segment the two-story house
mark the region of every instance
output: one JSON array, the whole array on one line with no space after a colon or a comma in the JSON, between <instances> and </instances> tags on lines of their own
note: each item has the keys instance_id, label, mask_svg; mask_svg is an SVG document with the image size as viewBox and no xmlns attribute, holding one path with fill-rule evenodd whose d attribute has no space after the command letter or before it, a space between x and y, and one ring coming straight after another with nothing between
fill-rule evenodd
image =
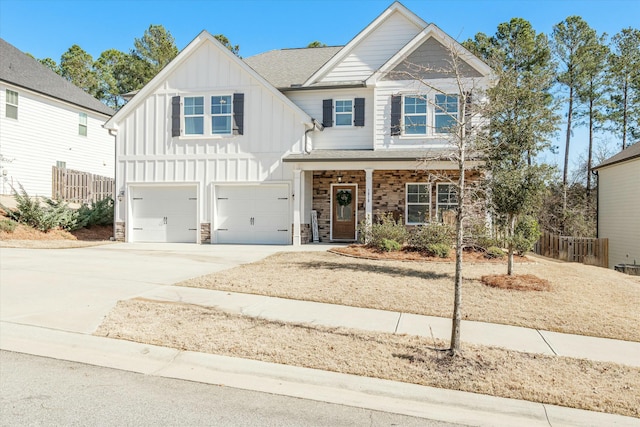
<instances>
[{"instance_id":1,"label":"two-story house","mask_svg":"<svg viewBox=\"0 0 640 427\"><path fill-rule=\"evenodd\" d=\"M10 195L22 185L30 196L56 197L52 192L52 166L71 169L112 178L114 174L114 138L102 125L114 114L113 110L4 40L0 40L0 195Z\"/></svg>"},{"instance_id":2,"label":"two-story house","mask_svg":"<svg viewBox=\"0 0 640 427\"><path fill-rule=\"evenodd\" d=\"M449 130L459 110L459 79L443 70L449 65L452 51L462 60L460 77L474 82L473 87L487 87L492 70L433 24L428 24L396 1L345 46L271 51L241 60L204 31L104 126L117 132L116 175L116 238L131 241L298 244L309 242L315 228L321 241L354 241L358 222L371 219L376 211L397 213L408 226L439 219L439 213L455 204L455 194L449 181L433 182L433 172L455 175L458 165L445 157L425 165L418 161L431 152L450 150Z\"/></svg>"}]
</instances>

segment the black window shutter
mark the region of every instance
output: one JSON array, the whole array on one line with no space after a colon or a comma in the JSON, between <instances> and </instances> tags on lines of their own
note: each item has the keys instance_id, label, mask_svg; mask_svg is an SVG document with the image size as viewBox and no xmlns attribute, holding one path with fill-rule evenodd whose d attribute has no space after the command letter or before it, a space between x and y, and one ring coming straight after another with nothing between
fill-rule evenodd
<instances>
[{"instance_id":1,"label":"black window shutter","mask_svg":"<svg viewBox=\"0 0 640 427\"><path fill-rule=\"evenodd\" d=\"M172 99L172 137L179 137L181 133L180 124L181 126L181 103L180 96L173 96Z\"/></svg>"},{"instance_id":2,"label":"black window shutter","mask_svg":"<svg viewBox=\"0 0 640 427\"><path fill-rule=\"evenodd\" d=\"M401 95L392 95L391 100L391 134L392 136L401 134L401 105L402 99Z\"/></svg>"},{"instance_id":3,"label":"black window shutter","mask_svg":"<svg viewBox=\"0 0 640 427\"><path fill-rule=\"evenodd\" d=\"M333 123L333 100L331 99L326 99L324 100L323 101L323 123L322 123L324 127L332 127Z\"/></svg>"},{"instance_id":4,"label":"black window shutter","mask_svg":"<svg viewBox=\"0 0 640 427\"><path fill-rule=\"evenodd\" d=\"M355 98L354 103L354 126L365 126L365 98Z\"/></svg>"},{"instance_id":5,"label":"black window shutter","mask_svg":"<svg viewBox=\"0 0 640 427\"><path fill-rule=\"evenodd\" d=\"M233 135L243 135L244 119L244 93L235 93L233 96Z\"/></svg>"}]
</instances>

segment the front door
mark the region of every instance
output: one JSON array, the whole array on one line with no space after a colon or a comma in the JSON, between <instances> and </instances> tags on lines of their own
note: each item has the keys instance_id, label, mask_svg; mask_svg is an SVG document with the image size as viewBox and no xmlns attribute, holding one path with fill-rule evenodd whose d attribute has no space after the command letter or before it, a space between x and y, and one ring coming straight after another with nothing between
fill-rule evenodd
<instances>
[{"instance_id":1,"label":"front door","mask_svg":"<svg viewBox=\"0 0 640 427\"><path fill-rule=\"evenodd\" d=\"M334 185L332 191L332 240L355 240L356 236L356 203L357 187L354 185Z\"/></svg>"}]
</instances>

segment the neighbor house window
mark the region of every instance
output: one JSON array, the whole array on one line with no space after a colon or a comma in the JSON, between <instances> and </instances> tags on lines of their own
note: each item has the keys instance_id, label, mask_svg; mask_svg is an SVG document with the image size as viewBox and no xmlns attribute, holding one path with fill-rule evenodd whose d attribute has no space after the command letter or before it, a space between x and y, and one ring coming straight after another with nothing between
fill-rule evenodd
<instances>
[{"instance_id":1,"label":"neighbor house window","mask_svg":"<svg viewBox=\"0 0 640 427\"><path fill-rule=\"evenodd\" d=\"M335 126L353 126L353 100L335 100Z\"/></svg>"},{"instance_id":2,"label":"neighbor house window","mask_svg":"<svg viewBox=\"0 0 640 427\"><path fill-rule=\"evenodd\" d=\"M423 96L405 96L403 106L404 120L403 124L404 128L404 134L411 135L427 135L427 99Z\"/></svg>"},{"instance_id":3,"label":"neighbor house window","mask_svg":"<svg viewBox=\"0 0 640 427\"><path fill-rule=\"evenodd\" d=\"M7 118L18 119L18 92L7 89L6 92L6 112L5 114Z\"/></svg>"},{"instance_id":4,"label":"neighbor house window","mask_svg":"<svg viewBox=\"0 0 640 427\"><path fill-rule=\"evenodd\" d=\"M56 167L59 169L66 169L66 162L62 161L56 161Z\"/></svg>"},{"instance_id":5,"label":"neighbor house window","mask_svg":"<svg viewBox=\"0 0 640 427\"><path fill-rule=\"evenodd\" d=\"M443 213L447 211L454 211L457 209L458 201L456 187L452 184L448 184L438 183L437 188L436 209L438 221L443 221Z\"/></svg>"},{"instance_id":6,"label":"neighbor house window","mask_svg":"<svg viewBox=\"0 0 640 427\"><path fill-rule=\"evenodd\" d=\"M200 96L198 97L184 97L184 111L185 133L187 135L204 135L204 97Z\"/></svg>"},{"instance_id":7,"label":"neighbor house window","mask_svg":"<svg viewBox=\"0 0 640 427\"><path fill-rule=\"evenodd\" d=\"M406 183L406 224L411 225L424 224L429 220L430 214L430 188L429 184L419 183Z\"/></svg>"},{"instance_id":8,"label":"neighbor house window","mask_svg":"<svg viewBox=\"0 0 640 427\"><path fill-rule=\"evenodd\" d=\"M87 114L85 113L79 113L79 120L78 131L80 136L87 136Z\"/></svg>"},{"instance_id":9,"label":"neighbor house window","mask_svg":"<svg viewBox=\"0 0 640 427\"><path fill-rule=\"evenodd\" d=\"M232 106L232 96L211 96L211 134L231 134L232 130L232 115L233 111Z\"/></svg>"},{"instance_id":10,"label":"neighbor house window","mask_svg":"<svg viewBox=\"0 0 640 427\"><path fill-rule=\"evenodd\" d=\"M458 119L458 97L454 95L435 94L435 100L434 117L435 133L448 133L452 131L456 124Z\"/></svg>"}]
</instances>

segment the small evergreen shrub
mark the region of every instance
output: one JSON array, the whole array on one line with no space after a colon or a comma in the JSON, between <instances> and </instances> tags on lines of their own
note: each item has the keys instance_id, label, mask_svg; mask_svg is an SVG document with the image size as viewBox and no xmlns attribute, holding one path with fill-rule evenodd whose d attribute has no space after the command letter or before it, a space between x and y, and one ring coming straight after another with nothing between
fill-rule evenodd
<instances>
[{"instance_id":1,"label":"small evergreen shrub","mask_svg":"<svg viewBox=\"0 0 640 427\"><path fill-rule=\"evenodd\" d=\"M495 246L491 246L486 249L486 257L492 259L500 259L504 257L506 255L504 251L499 247Z\"/></svg>"},{"instance_id":2,"label":"small evergreen shrub","mask_svg":"<svg viewBox=\"0 0 640 427\"><path fill-rule=\"evenodd\" d=\"M389 243L385 243L385 240L396 242L399 250L407 239L408 233L401 220L396 221L391 212L386 213L377 215L377 221L369 225L363 221L358 228L360 241L369 247L384 251L389 247Z\"/></svg>"},{"instance_id":3,"label":"small evergreen shrub","mask_svg":"<svg viewBox=\"0 0 640 427\"><path fill-rule=\"evenodd\" d=\"M107 197L107 198L97 201L91 205L83 204L78 210L78 216L76 228L90 227L96 225L112 225L114 220L114 203L112 197Z\"/></svg>"},{"instance_id":4,"label":"small evergreen shrub","mask_svg":"<svg viewBox=\"0 0 640 427\"><path fill-rule=\"evenodd\" d=\"M4 232L11 233L15 230L17 226L16 222L9 219L3 219L1 220L0 221L0 231Z\"/></svg>"},{"instance_id":5,"label":"small evergreen shrub","mask_svg":"<svg viewBox=\"0 0 640 427\"><path fill-rule=\"evenodd\" d=\"M450 248L452 246L454 238L454 233L452 228L444 223L433 222L428 224L415 227L411 232L408 240L409 246L416 250L423 251L428 251L428 246L431 245L438 244L445 245Z\"/></svg>"},{"instance_id":6,"label":"small evergreen shrub","mask_svg":"<svg viewBox=\"0 0 640 427\"><path fill-rule=\"evenodd\" d=\"M385 252L389 252L398 251L402 248L401 244L393 240L387 239L382 239L380 248L379 249Z\"/></svg>"},{"instance_id":7,"label":"small evergreen shrub","mask_svg":"<svg viewBox=\"0 0 640 427\"><path fill-rule=\"evenodd\" d=\"M491 236L491 234L484 222L476 222L471 224L469 228L470 235L465 238L465 242L466 246L474 249L475 250L482 250L486 251L489 247L496 246L500 246L500 244L496 238Z\"/></svg>"},{"instance_id":8,"label":"small evergreen shrub","mask_svg":"<svg viewBox=\"0 0 640 427\"><path fill-rule=\"evenodd\" d=\"M444 243L433 243L427 245L425 249L428 254L432 256L436 256L440 258L447 258L449 255L452 246Z\"/></svg>"},{"instance_id":9,"label":"small evergreen shrub","mask_svg":"<svg viewBox=\"0 0 640 427\"><path fill-rule=\"evenodd\" d=\"M514 249L517 254L522 256L527 252L533 249L534 244L537 242L541 234L539 225L536 219L532 216L526 215L519 220L516 225L513 241Z\"/></svg>"}]
</instances>

